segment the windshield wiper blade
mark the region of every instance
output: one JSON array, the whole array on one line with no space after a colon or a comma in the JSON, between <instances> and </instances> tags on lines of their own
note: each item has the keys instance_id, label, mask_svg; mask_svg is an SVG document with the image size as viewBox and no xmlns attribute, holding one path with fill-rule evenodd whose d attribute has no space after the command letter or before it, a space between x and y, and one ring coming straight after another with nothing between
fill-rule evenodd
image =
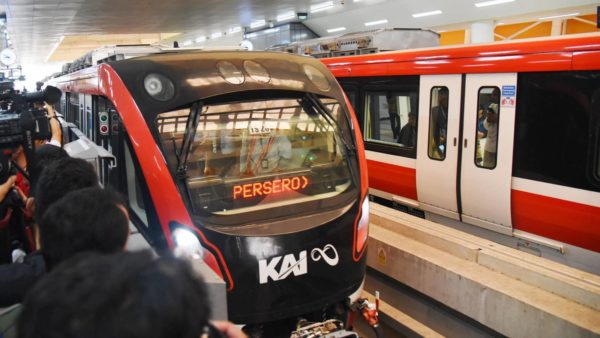
<instances>
[{"instance_id":1,"label":"windshield wiper blade","mask_svg":"<svg viewBox=\"0 0 600 338\"><path fill-rule=\"evenodd\" d=\"M356 150L354 146L348 142L339 125L332 114L330 110L325 107L321 101L317 98L315 94L307 93L305 97L308 99L311 104L317 111L321 115L322 115L329 125L334 128L334 130L338 133L343 144L347 150L352 151Z\"/></svg>"},{"instance_id":2,"label":"windshield wiper blade","mask_svg":"<svg viewBox=\"0 0 600 338\"><path fill-rule=\"evenodd\" d=\"M185 177L187 170L187 163L191 146L195 137L196 132L200 119L200 111L202 110L203 104L200 100L199 102L194 103L190 109L190 114L189 114L182 142L181 147L177 156L177 172L180 177Z\"/></svg>"}]
</instances>

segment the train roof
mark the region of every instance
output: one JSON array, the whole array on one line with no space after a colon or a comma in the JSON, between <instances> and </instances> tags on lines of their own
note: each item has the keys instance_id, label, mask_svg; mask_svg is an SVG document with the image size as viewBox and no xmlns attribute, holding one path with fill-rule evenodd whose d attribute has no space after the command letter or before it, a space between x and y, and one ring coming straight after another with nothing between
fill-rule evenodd
<instances>
[{"instance_id":1,"label":"train roof","mask_svg":"<svg viewBox=\"0 0 600 338\"><path fill-rule=\"evenodd\" d=\"M252 95L258 91L269 91L308 92L331 97L343 103L344 97L335 79L324 65L314 58L277 52L219 51L188 51L179 53L160 53L107 63L91 67L53 80L55 84L67 91L72 91L106 95L107 83L102 81L102 77L108 68L112 69L123 82L143 113L152 116L158 113L172 110L200 99L209 99L228 94ZM159 74L172 81L175 93L172 99L165 101L155 100L145 91L144 82L148 74Z\"/></svg>"},{"instance_id":2,"label":"train roof","mask_svg":"<svg viewBox=\"0 0 600 338\"><path fill-rule=\"evenodd\" d=\"M533 71L586 68L592 59L600 60L600 34L593 33L566 37L558 37L529 39L481 44L429 48L382 52L382 53L320 59L338 76L351 76L349 72L345 72L341 69L356 66L371 66L371 75L377 76L381 70L372 69L374 64L391 63L406 63L411 64L410 68L393 69L386 75L399 74L458 73ZM369 75L369 71L362 67L361 76ZM596 61L593 68L597 69L600 61ZM573 55L577 55L577 60L573 59Z\"/></svg>"}]
</instances>

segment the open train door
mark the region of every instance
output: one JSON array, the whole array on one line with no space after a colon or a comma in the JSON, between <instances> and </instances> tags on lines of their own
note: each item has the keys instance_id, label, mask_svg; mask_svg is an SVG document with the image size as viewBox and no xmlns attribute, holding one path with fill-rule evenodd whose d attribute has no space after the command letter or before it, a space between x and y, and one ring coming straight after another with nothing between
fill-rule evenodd
<instances>
[{"instance_id":1,"label":"open train door","mask_svg":"<svg viewBox=\"0 0 600 338\"><path fill-rule=\"evenodd\" d=\"M515 118L517 73L501 73L499 74L470 74L466 76L463 129L462 150L460 165L460 194L462 214L461 221L506 234L512 234L511 209L511 186L513 151Z\"/></svg>"},{"instance_id":2,"label":"open train door","mask_svg":"<svg viewBox=\"0 0 600 338\"><path fill-rule=\"evenodd\" d=\"M418 125L419 129L417 151L417 192L420 209L459 220L459 210L457 198L457 178L459 151L459 134L462 86L462 75L425 75L420 78L419 118Z\"/></svg>"}]
</instances>

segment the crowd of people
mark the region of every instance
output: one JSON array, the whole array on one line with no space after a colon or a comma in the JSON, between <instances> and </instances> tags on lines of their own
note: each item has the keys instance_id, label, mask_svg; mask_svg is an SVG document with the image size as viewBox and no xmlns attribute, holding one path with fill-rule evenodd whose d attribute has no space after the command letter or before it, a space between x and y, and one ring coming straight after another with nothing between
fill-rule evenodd
<instances>
[{"instance_id":1,"label":"crowd of people","mask_svg":"<svg viewBox=\"0 0 600 338\"><path fill-rule=\"evenodd\" d=\"M62 149L59 123L51 139L36 141L35 162L28 165L22 149L13 149L10 163L15 163L22 171L0 183L0 205L10 194L15 194L20 203L13 203L2 210L7 221L0 229L5 239L0 245L9 245L10 261L0 265L0 333L0 337L218 337L246 337L238 327L228 322L211 322L209 305L205 285L194 273L186 261L171 257L159 257L149 252L126 252L130 226L127 204L119 194L100 185L94 167L85 160L71 157ZM48 108L48 119L58 121L53 110Z\"/></svg>"}]
</instances>

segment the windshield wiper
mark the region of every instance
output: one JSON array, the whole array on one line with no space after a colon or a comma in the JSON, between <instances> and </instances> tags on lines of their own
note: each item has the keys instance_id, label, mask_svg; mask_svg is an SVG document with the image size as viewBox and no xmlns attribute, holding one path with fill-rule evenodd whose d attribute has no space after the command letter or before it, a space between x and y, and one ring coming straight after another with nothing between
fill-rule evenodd
<instances>
[{"instance_id":1,"label":"windshield wiper","mask_svg":"<svg viewBox=\"0 0 600 338\"><path fill-rule=\"evenodd\" d=\"M330 110L317 98L315 94L307 93L303 99L310 101L310 106L314 108L322 116L323 116L327 123L333 128L336 133L340 135L340 138L346 150L353 152L356 150L354 146L349 143L342 131L339 124L335 119Z\"/></svg>"},{"instance_id":2,"label":"windshield wiper","mask_svg":"<svg viewBox=\"0 0 600 338\"><path fill-rule=\"evenodd\" d=\"M191 146L195 137L196 132L200 119L200 111L202 110L203 104L200 100L191 106L180 150L176 155L177 159L177 172L178 176L182 177L186 177L187 167L187 163Z\"/></svg>"}]
</instances>

